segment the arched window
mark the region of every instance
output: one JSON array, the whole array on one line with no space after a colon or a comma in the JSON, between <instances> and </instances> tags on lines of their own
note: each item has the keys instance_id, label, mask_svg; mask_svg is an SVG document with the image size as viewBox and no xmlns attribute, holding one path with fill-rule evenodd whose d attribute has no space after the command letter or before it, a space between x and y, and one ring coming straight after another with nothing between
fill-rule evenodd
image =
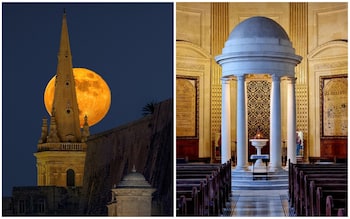
<instances>
[{"instance_id":1,"label":"arched window","mask_svg":"<svg viewBox=\"0 0 350 219\"><path fill-rule=\"evenodd\" d=\"M75 186L75 174L74 170L70 169L68 169L66 173L66 180L67 186Z\"/></svg>"}]
</instances>

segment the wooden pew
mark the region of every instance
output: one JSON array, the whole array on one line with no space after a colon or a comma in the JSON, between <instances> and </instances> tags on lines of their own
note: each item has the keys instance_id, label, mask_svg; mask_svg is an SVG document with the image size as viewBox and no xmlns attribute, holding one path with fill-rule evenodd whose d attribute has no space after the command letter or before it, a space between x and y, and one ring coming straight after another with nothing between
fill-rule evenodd
<instances>
[{"instance_id":1,"label":"wooden pew","mask_svg":"<svg viewBox=\"0 0 350 219\"><path fill-rule=\"evenodd\" d=\"M186 196L184 195L179 195L179 197L176 197L176 205L177 203L176 210L176 215L179 216L183 216L188 215L187 210L187 205Z\"/></svg>"},{"instance_id":2,"label":"wooden pew","mask_svg":"<svg viewBox=\"0 0 350 219\"><path fill-rule=\"evenodd\" d=\"M211 178L212 177L208 175L206 178L189 178L181 179L177 178L176 181L176 189L181 191L185 190L189 191L192 187L196 187L198 191L198 202L199 208L200 210L198 215L205 215L209 216L211 212L210 213L210 209L215 211L215 205L214 208L211 204L211 200L213 199L213 184Z\"/></svg>"},{"instance_id":3,"label":"wooden pew","mask_svg":"<svg viewBox=\"0 0 350 219\"><path fill-rule=\"evenodd\" d=\"M310 205L314 202L311 197L311 193L315 194L314 187L319 186L331 184L337 184L341 185L343 184L347 184L347 179L343 177L345 176L343 175L331 175L335 177L333 178L325 178L324 175L313 175L312 174L304 176L304 199L302 203L300 204L302 205L301 210L302 208L300 216L301 215L310 216L311 214L311 209ZM311 185L312 180L313 184ZM315 195L312 196L315 197Z\"/></svg>"},{"instance_id":4,"label":"wooden pew","mask_svg":"<svg viewBox=\"0 0 350 219\"><path fill-rule=\"evenodd\" d=\"M347 206L347 199L333 199L333 197L332 195L328 195L326 198L326 216L346 216L345 209Z\"/></svg>"},{"instance_id":5,"label":"wooden pew","mask_svg":"<svg viewBox=\"0 0 350 219\"><path fill-rule=\"evenodd\" d=\"M214 170L219 171L219 177L218 183L220 199L220 204L221 208L225 207L225 204L229 197L231 192L231 161L226 162L228 163L222 164L200 164L196 163L192 164L185 164L177 165L177 177L180 178L185 178L184 174L198 174L202 173L207 170ZM191 171L196 171L195 173ZM199 175L195 175L198 176L199 178Z\"/></svg>"},{"instance_id":6,"label":"wooden pew","mask_svg":"<svg viewBox=\"0 0 350 219\"><path fill-rule=\"evenodd\" d=\"M319 184L321 183L316 184L315 181L311 181L310 184L310 200L309 198L310 204L309 202L310 210L310 216L316 215L317 209L317 188L323 188L327 190L338 190L336 189L346 190L347 188L347 183L337 183L331 184L327 183Z\"/></svg>"},{"instance_id":7,"label":"wooden pew","mask_svg":"<svg viewBox=\"0 0 350 219\"><path fill-rule=\"evenodd\" d=\"M199 205L199 195L196 187L192 187L192 189L190 190L177 190L176 194L177 206L177 215L182 216L186 216L191 215L195 216L196 215L202 215L202 213L201 209Z\"/></svg>"},{"instance_id":8,"label":"wooden pew","mask_svg":"<svg viewBox=\"0 0 350 219\"><path fill-rule=\"evenodd\" d=\"M215 200L214 193L215 187L214 189L215 183L213 183L213 179L215 179L212 174L195 174L197 175L189 174L178 174L177 177L176 182L177 192L180 188L185 190L186 186L188 191L192 186L193 186L197 185L197 189L200 191L199 196L200 194L199 206L199 210L197 215L210 215L210 208L212 208L214 212L215 210L215 206L210 206L214 204L210 200ZM205 186L200 188L199 185L200 182L204 182Z\"/></svg>"},{"instance_id":9,"label":"wooden pew","mask_svg":"<svg viewBox=\"0 0 350 219\"><path fill-rule=\"evenodd\" d=\"M300 164L294 164L289 161L291 160L288 161L289 167L289 181L288 188L289 196L289 200L291 208L295 208L296 211L298 211L298 207L300 206L298 201L299 199L298 195L299 191L299 181L300 183L299 172L302 170L311 170L313 171L318 170L320 171L328 169L329 171L334 170L334 168L337 170L347 170L347 165L345 164L304 164L306 163Z\"/></svg>"},{"instance_id":10,"label":"wooden pew","mask_svg":"<svg viewBox=\"0 0 350 219\"><path fill-rule=\"evenodd\" d=\"M323 178L327 178L329 174L346 174L346 170L336 167L328 167L324 166L320 167L316 166L313 168L308 167L306 168L296 168L295 170L296 172L294 176L293 183L293 191L292 193L294 197L291 198L293 198L293 202L296 212L297 215L302 215L302 204L304 201L304 190L305 192L304 183L304 177L307 173L307 175L314 174L321 176L322 174ZM345 175L342 175L338 177L341 177Z\"/></svg>"},{"instance_id":11,"label":"wooden pew","mask_svg":"<svg viewBox=\"0 0 350 219\"><path fill-rule=\"evenodd\" d=\"M299 192L299 194L297 194L297 202L299 203L297 210L297 215L308 215L309 205L308 198L309 200L309 182L312 180L327 181L324 183L335 183L335 178L339 180L339 182L345 183L344 182L344 180L347 179L347 175L346 171L342 170L333 170L330 172L329 168L328 170L319 171L317 170L308 170L310 171L301 170L299 174L300 176L299 178L300 180L297 187L297 192ZM333 180L334 182L331 181Z\"/></svg>"},{"instance_id":12,"label":"wooden pew","mask_svg":"<svg viewBox=\"0 0 350 219\"><path fill-rule=\"evenodd\" d=\"M345 208L339 208L337 212L337 216L343 216L341 217L346 216L347 216L347 214Z\"/></svg>"},{"instance_id":13,"label":"wooden pew","mask_svg":"<svg viewBox=\"0 0 350 219\"><path fill-rule=\"evenodd\" d=\"M318 162L334 162L334 164L336 160L335 157L331 156L315 157L309 156L309 162L312 164Z\"/></svg>"},{"instance_id":14,"label":"wooden pew","mask_svg":"<svg viewBox=\"0 0 350 219\"><path fill-rule=\"evenodd\" d=\"M180 208L181 212L185 212L184 216L191 215L195 216L198 215L204 215L205 201L206 200L208 199L206 190L207 190L206 186L207 186L205 182L203 181L196 181L196 183L181 184L177 184L176 187L176 193L177 199L182 197L183 195L185 198L185 202L186 210L181 209ZM183 203L183 200L179 199L179 203Z\"/></svg>"},{"instance_id":15,"label":"wooden pew","mask_svg":"<svg viewBox=\"0 0 350 219\"><path fill-rule=\"evenodd\" d=\"M347 198L347 190L342 190L338 188L336 190L332 189L327 190L326 188L322 187L317 187L316 204L316 210L315 214L312 216L325 216L326 214L326 197L328 196L332 196L334 200L335 199L342 199L346 200ZM341 206L346 208L348 206L344 205L346 206Z\"/></svg>"},{"instance_id":16,"label":"wooden pew","mask_svg":"<svg viewBox=\"0 0 350 219\"><path fill-rule=\"evenodd\" d=\"M298 197L300 177L299 172L302 170L309 170L313 171L317 170L321 171L329 169L328 170L330 171L335 170L339 170L344 169L342 170L347 170L347 168L346 164L294 164L289 161L289 182L288 186L289 198L290 206L294 208L298 207Z\"/></svg>"},{"instance_id":17,"label":"wooden pew","mask_svg":"<svg viewBox=\"0 0 350 219\"><path fill-rule=\"evenodd\" d=\"M231 191L231 163L230 161L224 164L201 164L197 163L193 164L181 163L183 164L177 164L176 169L177 203L178 202L178 206L186 206L187 204L187 209L192 200L188 191L193 187L196 187L198 192L198 210L197 215L218 215L223 213L223 209L225 206L225 202L228 198L227 193ZM184 211L182 207L177 207L177 214L180 215L187 214L191 216L192 212ZM206 187L202 188L198 188L198 181L205 180ZM187 194L179 194L178 191L184 193L183 189L187 191ZM193 210L193 215L197 213ZM188 203L183 200L186 199Z\"/></svg>"}]
</instances>

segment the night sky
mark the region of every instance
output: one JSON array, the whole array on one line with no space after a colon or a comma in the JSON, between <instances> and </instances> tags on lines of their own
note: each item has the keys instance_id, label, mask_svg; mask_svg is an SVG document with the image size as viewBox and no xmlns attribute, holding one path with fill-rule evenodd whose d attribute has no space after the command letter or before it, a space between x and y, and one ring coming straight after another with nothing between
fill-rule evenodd
<instances>
[{"instance_id":1,"label":"night sky","mask_svg":"<svg viewBox=\"0 0 350 219\"><path fill-rule=\"evenodd\" d=\"M36 161L34 156L41 133L42 117L49 117L43 102L43 94L47 83L56 74L57 62L63 11L66 10L69 35L74 67L84 67L94 71L104 78L111 90L112 99L111 106L107 115L100 123L90 127L90 133L94 134L114 128L141 118L143 106L153 101L159 102L171 98L173 94L173 3L152 4L148 3L113 3L99 4L89 3L81 4L64 3L58 4L28 3L2 3L2 139L2 196L11 196L12 186L35 186L37 182L36 177Z\"/></svg>"}]
</instances>

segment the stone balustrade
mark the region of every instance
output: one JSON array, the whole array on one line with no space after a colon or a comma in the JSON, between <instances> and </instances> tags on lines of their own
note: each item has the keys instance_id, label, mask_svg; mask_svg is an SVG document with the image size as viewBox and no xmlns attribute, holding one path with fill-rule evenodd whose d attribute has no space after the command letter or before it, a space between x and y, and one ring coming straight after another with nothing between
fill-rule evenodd
<instances>
[{"instance_id":1,"label":"stone balustrade","mask_svg":"<svg viewBox=\"0 0 350 219\"><path fill-rule=\"evenodd\" d=\"M38 147L38 151L86 151L86 144L84 143L46 143L44 144L39 144Z\"/></svg>"}]
</instances>

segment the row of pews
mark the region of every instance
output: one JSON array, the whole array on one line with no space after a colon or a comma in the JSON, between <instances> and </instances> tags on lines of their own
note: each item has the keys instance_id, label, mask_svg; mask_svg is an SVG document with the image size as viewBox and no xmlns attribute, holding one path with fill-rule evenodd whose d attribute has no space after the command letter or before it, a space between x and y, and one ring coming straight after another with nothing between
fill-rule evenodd
<instances>
[{"instance_id":1,"label":"row of pews","mask_svg":"<svg viewBox=\"0 0 350 219\"><path fill-rule=\"evenodd\" d=\"M347 163L313 164L297 164L289 163L289 197L290 205L294 210L295 216L347 216Z\"/></svg>"},{"instance_id":2,"label":"row of pews","mask_svg":"<svg viewBox=\"0 0 350 219\"><path fill-rule=\"evenodd\" d=\"M231 161L226 162L228 163L222 164L198 163L176 163L176 203L177 201L176 212L176 216L215 216L222 215L227 201L228 202L231 191Z\"/></svg>"}]
</instances>

